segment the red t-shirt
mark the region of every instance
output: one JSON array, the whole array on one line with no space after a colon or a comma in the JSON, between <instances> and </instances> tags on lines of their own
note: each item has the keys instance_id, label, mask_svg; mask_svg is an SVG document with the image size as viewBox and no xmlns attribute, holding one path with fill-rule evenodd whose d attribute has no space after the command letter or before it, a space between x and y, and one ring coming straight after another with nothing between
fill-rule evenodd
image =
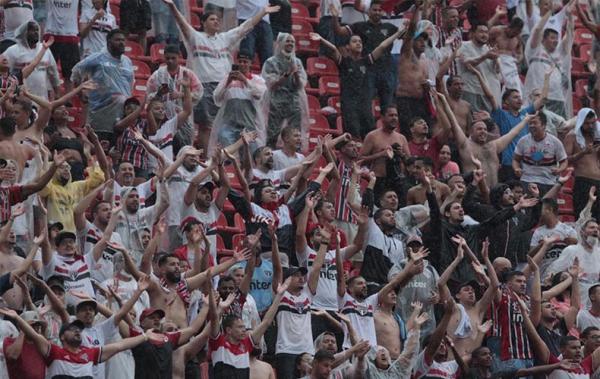
<instances>
[{"instance_id":1,"label":"red t-shirt","mask_svg":"<svg viewBox=\"0 0 600 379\"><path fill-rule=\"evenodd\" d=\"M8 221L11 215L11 206L21 202L25 200L22 194L22 186L18 185L12 186L4 186L0 187L0 222Z\"/></svg>"},{"instance_id":2,"label":"red t-shirt","mask_svg":"<svg viewBox=\"0 0 600 379\"><path fill-rule=\"evenodd\" d=\"M181 260L187 262L191 267L192 265L190 261L189 263L188 256L188 247L187 245L183 245L174 250L173 254ZM215 266L215 263L213 258L209 253L208 260L208 266L211 267ZM202 251L202 255L203 254L207 253L204 251Z\"/></svg>"},{"instance_id":3,"label":"red t-shirt","mask_svg":"<svg viewBox=\"0 0 600 379\"><path fill-rule=\"evenodd\" d=\"M9 378L12 379L45 379L46 367L44 358L38 351L33 343L30 343L26 340L23 344L21 355L15 360L9 359L7 356L6 351L9 346L13 345L16 339L9 337L5 337L3 345L3 349L6 360Z\"/></svg>"},{"instance_id":4,"label":"red t-shirt","mask_svg":"<svg viewBox=\"0 0 600 379\"><path fill-rule=\"evenodd\" d=\"M418 144L412 141L408 142L411 156L424 157L429 157L433 162L434 168L433 166L434 172L438 170L439 163L438 160L439 156L439 152L443 145L438 140L437 136L433 136L432 138L425 141L424 143Z\"/></svg>"}]
</instances>

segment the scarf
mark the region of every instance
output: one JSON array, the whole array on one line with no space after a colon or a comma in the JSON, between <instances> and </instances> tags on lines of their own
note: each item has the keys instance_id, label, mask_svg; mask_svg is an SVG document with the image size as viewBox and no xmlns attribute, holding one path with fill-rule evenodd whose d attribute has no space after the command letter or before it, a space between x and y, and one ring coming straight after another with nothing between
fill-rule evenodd
<instances>
[{"instance_id":1,"label":"scarf","mask_svg":"<svg viewBox=\"0 0 600 379\"><path fill-rule=\"evenodd\" d=\"M189 307L190 302L191 300L191 296L189 291L187 285L186 281L182 279L176 285L176 289L177 293L186 306L186 308ZM160 278L160 283L162 287L168 290L167 283L165 278Z\"/></svg>"}]
</instances>

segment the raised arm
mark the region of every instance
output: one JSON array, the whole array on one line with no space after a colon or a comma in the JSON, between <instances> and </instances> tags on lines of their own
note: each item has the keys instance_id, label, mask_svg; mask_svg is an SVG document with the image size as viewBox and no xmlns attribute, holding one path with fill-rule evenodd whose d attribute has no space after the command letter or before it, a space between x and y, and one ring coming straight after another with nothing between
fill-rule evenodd
<instances>
[{"instance_id":1,"label":"raised arm","mask_svg":"<svg viewBox=\"0 0 600 379\"><path fill-rule=\"evenodd\" d=\"M492 110L499 109L499 106L495 98L488 85L487 80L483 76L480 71L475 68L473 64L467 64L465 61L465 67L476 76L481 86L483 92L487 100L490 102Z\"/></svg>"},{"instance_id":2,"label":"raised arm","mask_svg":"<svg viewBox=\"0 0 600 379\"><path fill-rule=\"evenodd\" d=\"M414 10L408 26L408 28L403 38L403 43L401 49L401 54L404 58L408 58L412 56L413 52L412 50L413 46L413 38L416 32L417 24L421 18L421 6L420 6Z\"/></svg>"},{"instance_id":3,"label":"raised arm","mask_svg":"<svg viewBox=\"0 0 600 379\"><path fill-rule=\"evenodd\" d=\"M521 121L506 134L490 142L495 145L497 150L496 151L500 152L507 148L513 139L517 137L519 134L525 127L531 119L537 115L527 114Z\"/></svg>"},{"instance_id":4,"label":"raised arm","mask_svg":"<svg viewBox=\"0 0 600 379\"><path fill-rule=\"evenodd\" d=\"M394 42L395 40L399 38L404 31L405 30L398 29L398 30L379 44L371 53L372 60L375 61L379 59L385 52Z\"/></svg>"},{"instance_id":5,"label":"raised arm","mask_svg":"<svg viewBox=\"0 0 600 379\"><path fill-rule=\"evenodd\" d=\"M336 46L327 40L323 38L317 33L310 32L309 35L310 38L315 41L319 41L319 43L329 50L331 58L338 64L341 62L342 56Z\"/></svg>"},{"instance_id":6,"label":"raised arm","mask_svg":"<svg viewBox=\"0 0 600 379\"><path fill-rule=\"evenodd\" d=\"M104 231L102 236L99 240L94 246L92 250L92 257L95 263L102 257L103 252L106 248L108 244L111 239L112 235L120 216L119 215L122 209L122 205L112 208L110 218Z\"/></svg>"},{"instance_id":7,"label":"raised arm","mask_svg":"<svg viewBox=\"0 0 600 379\"><path fill-rule=\"evenodd\" d=\"M542 38L542 35L545 25L553 13L550 11L543 15L540 19L531 32L528 43L531 49L537 48L541 42Z\"/></svg>"},{"instance_id":8,"label":"raised arm","mask_svg":"<svg viewBox=\"0 0 600 379\"><path fill-rule=\"evenodd\" d=\"M188 23L186 19L179 11L172 0L163 0L166 6L170 9L183 36L186 41L189 41L191 37L195 31L193 27Z\"/></svg>"},{"instance_id":9,"label":"raised arm","mask_svg":"<svg viewBox=\"0 0 600 379\"><path fill-rule=\"evenodd\" d=\"M316 258L314 259L313 264L308 274L308 287L313 295L316 293L318 283L321 269L324 263L327 251L331 236L330 232L324 229L320 229L321 237L321 243L317 252Z\"/></svg>"},{"instance_id":10,"label":"raised arm","mask_svg":"<svg viewBox=\"0 0 600 379\"><path fill-rule=\"evenodd\" d=\"M339 36L350 37L352 32L349 26L344 26L340 25L339 14L338 8L333 4L329 2L329 8L331 15L332 28L335 34Z\"/></svg>"},{"instance_id":11,"label":"raised arm","mask_svg":"<svg viewBox=\"0 0 600 379\"><path fill-rule=\"evenodd\" d=\"M33 194L42 190L50 181L53 177L58 167L66 161L66 157L61 153L57 154L55 152L53 162L49 169L40 176L33 181L29 183L22 186L22 193L23 197L27 197Z\"/></svg>"},{"instance_id":12,"label":"raised arm","mask_svg":"<svg viewBox=\"0 0 600 379\"><path fill-rule=\"evenodd\" d=\"M110 180L99 186L90 192L80 200L73 211L74 220L77 232L81 232L85 229L86 225L86 219L85 214L87 210L94 202L98 197L99 194L107 188L111 188L114 184L114 180Z\"/></svg>"},{"instance_id":13,"label":"raised arm","mask_svg":"<svg viewBox=\"0 0 600 379\"><path fill-rule=\"evenodd\" d=\"M258 344L269 326L271 325L276 314L277 313L279 304L291 281L291 277L290 277L278 287L277 292L275 296L271 305L263 317L261 323L254 328L251 333L251 337L254 343Z\"/></svg>"},{"instance_id":14,"label":"raised arm","mask_svg":"<svg viewBox=\"0 0 600 379\"><path fill-rule=\"evenodd\" d=\"M42 47L37 53L32 61L24 67L21 70L23 80L27 79L31 75L35 69L40 63L46 53L55 41L52 35L47 41L42 41Z\"/></svg>"},{"instance_id":15,"label":"raised arm","mask_svg":"<svg viewBox=\"0 0 600 379\"><path fill-rule=\"evenodd\" d=\"M179 128L185 124L189 118L193 110L192 96L191 91L191 78L189 78L186 71L183 72L183 77L180 81L180 84L183 89L183 103L182 110L177 113L177 128Z\"/></svg>"},{"instance_id":16,"label":"raised arm","mask_svg":"<svg viewBox=\"0 0 600 379\"><path fill-rule=\"evenodd\" d=\"M447 328L455 306L455 301L450 297L445 301L444 306L444 314L442 318L436 328L431 335L429 342L424 351L425 359L430 362L433 358L441 343L446 333Z\"/></svg>"},{"instance_id":17,"label":"raised arm","mask_svg":"<svg viewBox=\"0 0 600 379\"><path fill-rule=\"evenodd\" d=\"M35 347L38 351L43 357L47 357L50 350L50 342L42 335L37 333L32 327L29 323L24 320L13 310L6 308L0 308L0 315L2 315L6 318L14 320L16 324L26 336L30 340L33 342Z\"/></svg>"},{"instance_id":18,"label":"raised arm","mask_svg":"<svg viewBox=\"0 0 600 379\"><path fill-rule=\"evenodd\" d=\"M547 364L549 362L550 352L545 342L541 338L537 332L536 329L529 316L527 307L523 300L517 297L519 306L523 317L523 323L535 356L538 361L543 364Z\"/></svg>"}]
</instances>

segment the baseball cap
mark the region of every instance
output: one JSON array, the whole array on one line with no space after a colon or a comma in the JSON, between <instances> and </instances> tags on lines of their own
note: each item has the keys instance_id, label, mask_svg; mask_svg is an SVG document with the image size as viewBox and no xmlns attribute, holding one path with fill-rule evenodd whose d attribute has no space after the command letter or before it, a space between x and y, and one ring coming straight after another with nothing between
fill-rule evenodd
<instances>
[{"instance_id":1,"label":"baseball cap","mask_svg":"<svg viewBox=\"0 0 600 379\"><path fill-rule=\"evenodd\" d=\"M48 279L46 282L48 286L48 287L52 288L53 287L57 287L65 291L64 282L60 277L56 276L53 276L49 278Z\"/></svg>"},{"instance_id":2,"label":"baseball cap","mask_svg":"<svg viewBox=\"0 0 600 379\"><path fill-rule=\"evenodd\" d=\"M81 307L84 305L89 304L95 309L93 310L97 310L97 304L96 300L92 299L81 299L76 305L75 309L77 313Z\"/></svg>"},{"instance_id":3,"label":"baseball cap","mask_svg":"<svg viewBox=\"0 0 600 379\"><path fill-rule=\"evenodd\" d=\"M141 314L139 318L140 323L143 322L144 319L153 314L157 313L159 314L161 318L165 317L165 313L162 309L154 308L146 308Z\"/></svg>"},{"instance_id":4,"label":"baseball cap","mask_svg":"<svg viewBox=\"0 0 600 379\"><path fill-rule=\"evenodd\" d=\"M44 328L45 327L47 326L47 322L40 317L38 312L36 311L25 311L19 316L30 325L38 323L42 324Z\"/></svg>"},{"instance_id":5,"label":"baseball cap","mask_svg":"<svg viewBox=\"0 0 600 379\"><path fill-rule=\"evenodd\" d=\"M55 228L56 228L60 231L62 231L64 229L64 225L59 221L50 221L48 224L48 230Z\"/></svg>"},{"instance_id":6,"label":"baseball cap","mask_svg":"<svg viewBox=\"0 0 600 379\"><path fill-rule=\"evenodd\" d=\"M302 267L291 266L284 270L284 279L286 279L291 276L299 272L303 275L306 275L308 272L307 268L303 267Z\"/></svg>"},{"instance_id":7,"label":"baseball cap","mask_svg":"<svg viewBox=\"0 0 600 379\"><path fill-rule=\"evenodd\" d=\"M201 224L201 222L196 218L192 216L188 216L183 219L180 224L180 230L183 232L187 232L189 227L193 226L194 225Z\"/></svg>"},{"instance_id":8,"label":"baseball cap","mask_svg":"<svg viewBox=\"0 0 600 379\"><path fill-rule=\"evenodd\" d=\"M67 231L62 231L56 236L55 241L55 245L57 246L65 239L72 238L70 239L76 240L76 236L74 233Z\"/></svg>"},{"instance_id":9,"label":"baseball cap","mask_svg":"<svg viewBox=\"0 0 600 379\"><path fill-rule=\"evenodd\" d=\"M412 243L418 243L419 245L423 245L423 242L420 236L414 234L410 236L409 236L406 242L406 244L407 246L411 244Z\"/></svg>"},{"instance_id":10,"label":"baseball cap","mask_svg":"<svg viewBox=\"0 0 600 379\"><path fill-rule=\"evenodd\" d=\"M85 329L85 325L84 324L81 320L76 319L68 323L63 323L61 326L59 333L59 337L63 335L64 333L65 332L73 327L77 327L81 330Z\"/></svg>"}]
</instances>

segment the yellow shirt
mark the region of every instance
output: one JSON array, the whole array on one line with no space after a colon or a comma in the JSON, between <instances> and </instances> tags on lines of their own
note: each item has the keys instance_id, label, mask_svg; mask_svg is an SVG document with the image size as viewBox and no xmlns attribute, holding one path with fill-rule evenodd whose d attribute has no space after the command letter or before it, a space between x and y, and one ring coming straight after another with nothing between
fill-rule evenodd
<instances>
[{"instance_id":1,"label":"yellow shirt","mask_svg":"<svg viewBox=\"0 0 600 379\"><path fill-rule=\"evenodd\" d=\"M59 181L53 178L39 194L42 197L46 199L48 214L48 220L54 222L58 221L62 223L65 231L76 232L73 214L74 209L82 198L99 185L104 182L104 174L97 163L92 167L87 169L88 175L86 179L74 182L70 181L65 185L61 185Z\"/></svg>"}]
</instances>

